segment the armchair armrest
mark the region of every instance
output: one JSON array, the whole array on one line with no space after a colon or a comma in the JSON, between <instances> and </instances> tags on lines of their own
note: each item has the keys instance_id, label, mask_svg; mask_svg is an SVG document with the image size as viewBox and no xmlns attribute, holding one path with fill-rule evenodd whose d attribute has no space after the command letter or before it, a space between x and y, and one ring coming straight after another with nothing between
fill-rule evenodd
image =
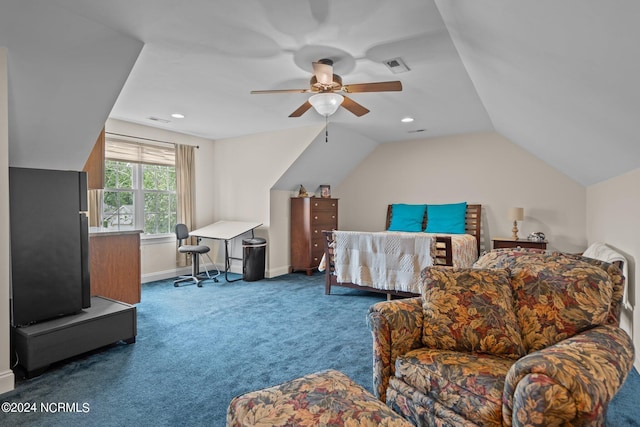
<instances>
[{"instance_id":1,"label":"armchair armrest","mask_svg":"<svg viewBox=\"0 0 640 427\"><path fill-rule=\"evenodd\" d=\"M531 353L517 361L511 368L506 377L503 399L503 418L505 425L511 426L574 425L604 425L604 421L607 405L622 385L632 367L634 358L634 348L630 338L623 330L614 326L602 325L576 335L544 349Z\"/></svg>"},{"instance_id":2,"label":"armchair armrest","mask_svg":"<svg viewBox=\"0 0 640 427\"><path fill-rule=\"evenodd\" d=\"M385 401L390 377L395 375L395 362L397 357L422 346L423 309L421 297L385 301L375 304L369 308L367 322L372 332L373 340L373 385L375 394L381 401Z\"/></svg>"}]
</instances>

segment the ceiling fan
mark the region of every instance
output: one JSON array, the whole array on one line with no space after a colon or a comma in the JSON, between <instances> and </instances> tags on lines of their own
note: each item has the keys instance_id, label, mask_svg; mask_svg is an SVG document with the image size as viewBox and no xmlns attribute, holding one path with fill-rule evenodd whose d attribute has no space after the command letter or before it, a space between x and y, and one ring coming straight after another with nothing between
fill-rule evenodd
<instances>
[{"instance_id":1,"label":"ceiling fan","mask_svg":"<svg viewBox=\"0 0 640 427\"><path fill-rule=\"evenodd\" d=\"M333 61L329 59L322 59L312 63L314 75L311 77L309 89L256 90L250 92L253 94L294 93L314 93L308 100L292 113L288 117L299 117L312 107L320 114L326 117L330 116L341 106L359 117L367 114L370 110L346 96L335 92L351 93L397 91L402 91L402 85L400 81L377 82L343 85L341 76L333 73Z\"/></svg>"}]
</instances>

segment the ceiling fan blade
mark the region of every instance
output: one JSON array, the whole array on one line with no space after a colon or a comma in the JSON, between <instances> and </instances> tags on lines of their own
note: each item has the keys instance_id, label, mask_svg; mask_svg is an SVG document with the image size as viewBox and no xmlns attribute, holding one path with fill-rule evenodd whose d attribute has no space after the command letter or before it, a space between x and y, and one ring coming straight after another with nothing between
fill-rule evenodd
<instances>
[{"instance_id":1,"label":"ceiling fan blade","mask_svg":"<svg viewBox=\"0 0 640 427\"><path fill-rule=\"evenodd\" d=\"M352 84L343 86L342 90L347 93L373 92L396 91L402 91L402 85L400 81L389 81L385 82L366 83L360 84Z\"/></svg>"},{"instance_id":2,"label":"ceiling fan blade","mask_svg":"<svg viewBox=\"0 0 640 427\"><path fill-rule=\"evenodd\" d=\"M344 99L341 105L343 107L355 115L359 117L366 114L371 110L369 110L360 104L345 96L344 95Z\"/></svg>"},{"instance_id":3,"label":"ceiling fan blade","mask_svg":"<svg viewBox=\"0 0 640 427\"><path fill-rule=\"evenodd\" d=\"M297 109L292 113L288 116L291 117L299 117L311 108L313 106L308 102L310 101L307 101L303 104Z\"/></svg>"},{"instance_id":4,"label":"ceiling fan blade","mask_svg":"<svg viewBox=\"0 0 640 427\"><path fill-rule=\"evenodd\" d=\"M324 62L313 62L312 65L314 74L316 77L317 82L323 85L331 85L333 81L333 67L331 64Z\"/></svg>"},{"instance_id":5,"label":"ceiling fan blade","mask_svg":"<svg viewBox=\"0 0 640 427\"><path fill-rule=\"evenodd\" d=\"M307 93L311 91L308 89L282 89L280 90L254 90L249 93L254 94L264 94L283 93Z\"/></svg>"}]
</instances>

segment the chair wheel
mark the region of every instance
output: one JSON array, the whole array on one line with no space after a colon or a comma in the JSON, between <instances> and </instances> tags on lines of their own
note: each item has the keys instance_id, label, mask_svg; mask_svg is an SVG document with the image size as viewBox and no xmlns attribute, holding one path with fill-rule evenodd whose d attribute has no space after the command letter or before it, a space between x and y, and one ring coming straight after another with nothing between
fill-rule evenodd
<instances>
[{"instance_id":1,"label":"chair wheel","mask_svg":"<svg viewBox=\"0 0 640 427\"><path fill-rule=\"evenodd\" d=\"M214 282L218 283L220 281L216 278L214 278Z\"/></svg>"},{"instance_id":2,"label":"chair wheel","mask_svg":"<svg viewBox=\"0 0 640 427\"><path fill-rule=\"evenodd\" d=\"M178 283L174 283L174 287L179 287Z\"/></svg>"},{"instance_id":3,"label":"chair wheel","mask_svg":"<svg viewBox=\"0 0 640 427\"><path fill-rule=\"evenodd\" d=\"M200 282L198 282L197 285L198 287L202 287L202 283Z\"/></svg>"}]
</instances>

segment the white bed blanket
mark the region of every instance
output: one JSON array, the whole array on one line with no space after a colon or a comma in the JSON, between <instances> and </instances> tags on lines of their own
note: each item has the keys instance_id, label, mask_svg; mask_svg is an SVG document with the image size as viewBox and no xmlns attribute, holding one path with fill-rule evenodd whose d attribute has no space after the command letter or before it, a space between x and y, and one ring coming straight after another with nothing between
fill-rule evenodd
<instances>
[{"instance_id":1,"label":"white bed blanket","mask_svg":"<svg viewBox=\"0 0 640 427\"><path fill-rule=\"evenodd\" d=\"M628 291L629 283L627 259L621 254L614 250L604 243L600 242L595 242L584 251L583 256L596 259L610 263L618 261L622 262L622 272L625 278L625 285L623 299L623 306L628 310L633 310L633 307L629 300Z\"/></svg>"},{"instance_id":2,"label":"white bed blanket","mask_svg":"<svg viewBox=\"0 0 640 427\"><path fill-rule=\"evenodd\" d=\"M433 264L432 252L435 241L432 236L422 233L378 232L334 231L334 251L335 273L339 282L349 282L378 289L402 291L420 293L420 273L424 268Z\"/></svg>"}]
</instances>

